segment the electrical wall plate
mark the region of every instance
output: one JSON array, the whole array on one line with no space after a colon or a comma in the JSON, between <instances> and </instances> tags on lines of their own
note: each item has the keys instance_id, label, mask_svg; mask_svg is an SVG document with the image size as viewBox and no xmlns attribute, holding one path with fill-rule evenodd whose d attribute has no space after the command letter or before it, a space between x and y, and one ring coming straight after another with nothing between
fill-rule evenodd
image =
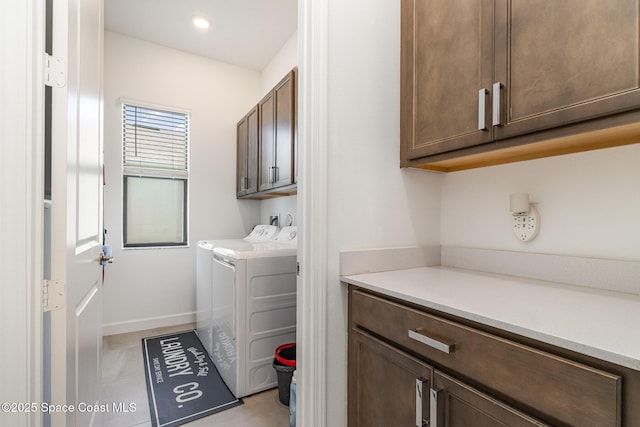
<instances>
[{"instance_id":1,"label":"electrical wall plate","mask_svg":"<svg viewBox=\"0 0 640 427\"><path fill-rule=\"evenodd\" d=\"M513 229L514 233L519 240L524 242L532 240L538 234L539 228L539 216L537 211L533 205L530 205L530 209L528 213L523 215L513 215Z\"/></svg>"},{"instance_id":2,"label":"electrical wall plate","mask_svg":"<svg viewBox=\"0 0 640 427\"><path fill-rule=\"evenodd\" d=\"M285 217L284 226L292 226L293 222L293 217L291 213L288 213Z\"/></svg>"}]
</instances>

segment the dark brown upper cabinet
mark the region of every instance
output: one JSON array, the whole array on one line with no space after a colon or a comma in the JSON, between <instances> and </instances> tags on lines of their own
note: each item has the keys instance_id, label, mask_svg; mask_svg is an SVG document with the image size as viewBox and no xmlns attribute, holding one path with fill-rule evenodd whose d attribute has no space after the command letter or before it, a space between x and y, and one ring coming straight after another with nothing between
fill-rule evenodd
<instances>
[{"instance_id":1,"label":"dark brown upper cabinet","mask_svg":"<svg viewBox=\"0 0 640 427\"><path fill-rule=\"evenodd\" d=\"M640 50L638 29L639 5L637 0L621 0L614 2L591 0L539 1L514 0L496 2L496 29L495 82L504 87L500 93L492 92L494 105L504 104L492 121L497 125L494 132L496 140L572 123L639 107L640 103L640 76L638 67Z\"/></svg>"},{"instance_id":2,"label":"dark brown upper cabinet","mask_svg":"<svg viewBox=\"0 0 640 427\"><path fill-rule=\"evenodd\" d=\"M295 99L295 80L293 69L260 101L259 106L260 115L259 166L259 191L263 191L295 184L295 174L294 167L296 138L295 133L296 128Z\"/></svg>"},{"instance_id":3,"label":"dark brown upper cabinet","mask_svg":"<svg viewBox=\"0 0 640 427\"><path fill-rule=\"evenodd\" d=\"M257 105L244 117L237 123L237 171L236 196L239 197L253 194L258 191L258 150L259 120L258 107Z\"/></svg>"},{"instance_id":4,"label":"dark brown upper cabinet","mask_svg":"<svg viewBox=\"0 0 640 427\"><path fill-rule=\"evenodd\" d=\"M446 0L402 0L401 101L401 165L449 171L549 156L637 142L640 132L640 73L639 0L621 0L613 3L594 0L539 1L503 0L450 1Z\"/></svg>"},{"instance_id":5,"label":"dark brown upper cabinet","mask_svg":"<svg viewBox=\"0 0 640 427\"><path fill-rule=\"evenodd\" d=\"M492 45L493 8L491 1L409 0L402 0L401 91L401 134L406 158L414 159L489 142L494 138L488 123L490 119L487 109L489 104L489 94L486 90L490 88L493 80ZM484 118L479 116L481 108L484 112Z\"/></svg>"},{"instance_id":6,"label":"dark brown upper cabinet","mask_svg":"<svg viewBox=\"0 0 640 427\"><path fill-rule=\"evenodd\" d=\"M244 117L237 123L237 147L236 198L261 199L297 194L298 159L297 154L297 68L294 68Z\"/></svg>"}]
</instances>

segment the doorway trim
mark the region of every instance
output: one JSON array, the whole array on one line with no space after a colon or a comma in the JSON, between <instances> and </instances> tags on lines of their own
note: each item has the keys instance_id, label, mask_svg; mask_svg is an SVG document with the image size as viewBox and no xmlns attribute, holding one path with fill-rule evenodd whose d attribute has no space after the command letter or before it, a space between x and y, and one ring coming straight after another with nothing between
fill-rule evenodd
<instances>
[{"instance_id":1,"label":"doorway trim","mask_svg":"<svg viewBox=\"0 0 640 427\"><path fill-rule=\"evenodd\" d=\"M299 350L297 378L297 425L322 427L326 424L327 376L326 356L327 272L327 153L328 35L328 0L298 0L299 36L298 54L299 60L298 104L299 160L300 168L298 188L298 205L300 232L298 258L300 267L297 302L297 339Z\"/></svg>"},{"instance_id":2,"label":"doorway trim","mask_svg":"<svg viewBox=\"0 0 640 427\"><path fill-rule=\"evenodd\" d=\"M0 340L12 343L12 350L3 352L2 374L3 382L0 392L1 402L42 402L42 311L44 184L44 78L45 2L34 0L3 1L0 7L0 16L4 17L0 26L0 38L10 42L0 44L0 56L8 66L0 73L3 96L0 102L0 115L2 123L0 131L0 179L0 197L3 203L1 227L3 239L0 243L0 291L2 295L0 306L3 318L11 321L0 330ZM0 424L15 425L42 426L42 415L39 410L31 413L0 413Z\"/></svg>"}]
</instances>

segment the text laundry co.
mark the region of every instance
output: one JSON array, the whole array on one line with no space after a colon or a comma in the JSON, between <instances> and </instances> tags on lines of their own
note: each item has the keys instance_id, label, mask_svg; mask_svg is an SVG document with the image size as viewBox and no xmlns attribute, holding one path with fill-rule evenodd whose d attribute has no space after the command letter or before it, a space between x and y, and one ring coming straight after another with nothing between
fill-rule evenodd
<instances>
[{"instance_id":1,"label":"text laundry co.","mask_svg":"<svg viewBox=\"0 0 640 427\"><path fill-rule=\"evenodd\" d=\"M177 336L174 336L160 341L164 361L170 378L179 375L192 375L193 373L182 345Z\"/></svg>"}]
</instances>

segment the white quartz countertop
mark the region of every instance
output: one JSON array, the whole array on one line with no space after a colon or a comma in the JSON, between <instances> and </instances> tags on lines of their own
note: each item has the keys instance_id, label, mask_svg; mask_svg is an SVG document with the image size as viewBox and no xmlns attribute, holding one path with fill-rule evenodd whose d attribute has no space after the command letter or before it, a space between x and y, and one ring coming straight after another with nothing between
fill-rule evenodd
<instances>
[{"instance_id":1,"label":"white quartz countertop","mask_svg":"<svg viewBox=\"0 0 640 427\"><path fill-rule=\"evenodd\" d=\"M611 362L640 371L640 296L571 285L444 267L423 267L400 270L343 276L342 281L392 297L484 324Z\"/></svg>"}]
</instances>

